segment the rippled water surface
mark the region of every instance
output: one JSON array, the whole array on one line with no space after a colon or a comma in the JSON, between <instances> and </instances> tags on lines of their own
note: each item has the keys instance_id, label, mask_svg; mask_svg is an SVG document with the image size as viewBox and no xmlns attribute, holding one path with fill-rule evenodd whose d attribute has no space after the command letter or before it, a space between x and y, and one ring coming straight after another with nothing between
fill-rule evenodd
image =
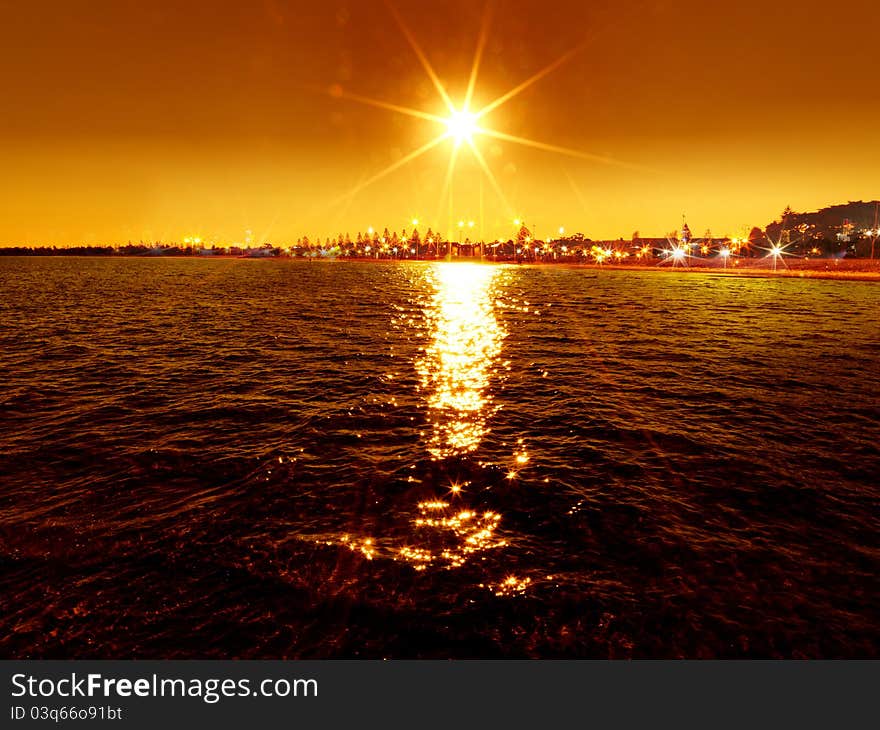
<instances>
[{"instance_id":1,"label":"rippled water surface","mask_svg":"<svg viewBox=\"0 0 880 730\"><path fill-rule=\"evenodd\" d=\"M282 261L0 258L0 594L0 655L20 657L600 657L876 656L880 653L877 577L880 566L880 286L871 283L451 264L374 264Z\"/></svg>"}]
</instances>

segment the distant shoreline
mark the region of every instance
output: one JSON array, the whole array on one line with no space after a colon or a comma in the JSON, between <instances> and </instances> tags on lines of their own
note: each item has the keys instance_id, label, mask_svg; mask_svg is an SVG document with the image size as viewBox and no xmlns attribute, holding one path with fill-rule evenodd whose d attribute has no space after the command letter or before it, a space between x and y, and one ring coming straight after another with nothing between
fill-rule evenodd
<instances>
[{"instance_id":1,"label":"distant shoreline","mask_svg":"<svg viewBox=\"0 0 880 730\"><path fill-rule=\"evenodd\" d=\"M635 271L670 272L686 274L703 274L739 278L745 277L756 278L806 278L863 281L880 281L880 260L873 261L843 260L838 264L832 263L829 259L813 262L786 262L788 266L779 265L775 270L771 266L761 265L742 265L725 267L698 263L687 266L680 266L624 264L569 263L547 264L520 264L526 266L557 266L581 269Z\"/></svg>"},{"instance_id":2,"label":"distant shoreline","mask_svg":"<svg viewBox=\"0 0 880 730\"><path fill-rule=\"evenodd\" d=\"M685 265L672 266L665 263L626 264L620 263L607 264L567 261L535 262L497 261L467 257L452 258L453 263L493 264L531 268L563 268L601 271L605 270L629 272L672 272L682 274L710 274L720 276L762 278L804 278L858 281L880 281L880 259L815 259L807 261L801 259L778 262L776 269L759 259L737 259L740 263L724 267L714 259L697 259ZM0 254L0 259L110 259L228 261L232 260L255 261L284 261L302 263L365 263L370 264L439 263L447 260L442 258L430 259L405 259L354 257L295 257L216 255L207 256L175 255L151 256L116 254L111 256L87 255L30 254L4 256Z\"/></svg>"},{"instance_id":3,"label":"distant shoreline","mask_svg":"<svg viewBox=\"0 0 880 730\"><path fill-rule=\"evenodd\" d=\"M628 271L632 272L647 271L652 272L699 273L733 277L776 278L809 278L866 281L880 281L880 259L817 259L806 261L800 259L777 264L775 271L771 264L761 264L759 259L738 259L749 263L724 266L718 264L712 259L699 259L686 265L672 266L664 263L640 264L601 264L594 262L581 263L569 261L545 262L528 262L480 260L473 258L455 258L453 262L492 264L538 268L563 268L574 269ZM418 262L427 263L442 262L446 259L413 259L405 260L358 258L328 259L336 262L387 263Z\"/></svg>"}]
</instances>

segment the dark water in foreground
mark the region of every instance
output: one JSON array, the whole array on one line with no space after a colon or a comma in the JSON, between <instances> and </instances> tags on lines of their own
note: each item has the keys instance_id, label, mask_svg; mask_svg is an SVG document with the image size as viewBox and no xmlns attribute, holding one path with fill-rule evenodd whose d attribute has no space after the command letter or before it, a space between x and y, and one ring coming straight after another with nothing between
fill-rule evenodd
<instances>
[{"instance_id":1,"label":"dark water in foreground","mask_svg":"<svg viewBox=\"0 0 880 730\"><path fill-rule=\"evenodd\" d=\"M0 657L598 657L879 656L878 574L880 570L880 286L870 283L436 264L380 265L257 261L0 259L0 566Z\"/></svg>"}]
</instances>

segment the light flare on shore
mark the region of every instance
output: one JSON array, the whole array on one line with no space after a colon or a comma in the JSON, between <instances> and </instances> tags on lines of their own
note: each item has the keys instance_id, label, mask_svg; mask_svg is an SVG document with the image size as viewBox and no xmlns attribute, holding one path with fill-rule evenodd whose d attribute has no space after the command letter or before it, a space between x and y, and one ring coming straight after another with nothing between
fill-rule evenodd
<instances>
[{"instance_id":1,"label":"light flare on shore","mask_svg":"<svg viewBox=\"0 0 880 730\"><path fill-rule=\"evenodd\" d=\"M773 272L777 270L777 264L781 261L784 267L789 268L783 257L792 255L786 250L793 242L783 243L782 233L775 242L768 238L770 244L769 248L761 249L767 252L766 258L770 258Z\"/></svg>"}]
</instances>

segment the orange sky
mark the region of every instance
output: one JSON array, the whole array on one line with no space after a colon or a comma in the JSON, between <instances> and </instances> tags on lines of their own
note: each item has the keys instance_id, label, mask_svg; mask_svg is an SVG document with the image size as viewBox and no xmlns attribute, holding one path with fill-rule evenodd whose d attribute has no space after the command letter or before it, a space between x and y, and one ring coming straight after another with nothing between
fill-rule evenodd
<instances>
[{"instance_id":1,"label":"orange sky","mask_svg":"<svg viewBox=\"0 0 880 730\"><path fill-rule=\"evenodd\" d=\"M509 203L508 210L464 144L451 183L452 206L441 196L452 140L341 201L347 191L443 131L442 125L328 95L329 87L445 116L444 105L384 2L371 0L178 2L0 0L0 85L4 96L0 121L0 245L178 240L195 234L225 242L240 241L250 229L255 240L276 242L384 227L408 228L412 216L445 233L451 220L472 219L488 238L511 234L513 213L536 225L538 237L561 226L594 238L660 235L679 226L684 212L694 232L739 235L747 225L765 225L789 203L796 211L878 196L879 10L876 1L742 0L720 8L703 1L625 3L546 0L496 0L472 106L490 102L586 39L587 43L570 61L488 115L483 122L495 130L638 165L641 169L599 163L480 136L474 137ZM483 14L482 2L457 0L396 0L395 4L456 104L463 100Z\"/></svg>"}]
</instances>

